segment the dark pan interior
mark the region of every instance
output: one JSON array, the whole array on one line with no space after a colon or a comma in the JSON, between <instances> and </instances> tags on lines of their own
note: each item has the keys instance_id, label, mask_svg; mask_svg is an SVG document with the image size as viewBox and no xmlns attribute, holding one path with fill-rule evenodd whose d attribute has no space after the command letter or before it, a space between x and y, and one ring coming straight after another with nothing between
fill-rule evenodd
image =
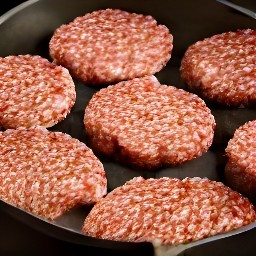
<instances>
[{"instance_id":1,"label":"dark pan interior","mask_svg":"<svg viewBox=\"0 0 256 256\"><path fill-rule=\"evenodd\" d=\"M54 30L59 26L72 20L77 16L99 9L112 8L117 8L139 13L152 15L158 22L167 26L174 37L174 47L171 59L165 68L155 75L162 84L173 85L179 88L187 89L185 85L181 80L179 70L181 58L188 46L200 40L218 33L247 28L256 29L256 21L212 0L200 0L192 1L188 0L172 1L159 0L155 1L121 0L92 0L88 1L82 0L42 0L33 2L26 7L17 12L7 14L0 22L0 56L23 54L38 54L49 59L48 44ZM215 118L217 125L214 142L209 151L201 157L179 166L159 169L155 171L136 170L124 165L118 164L111 159L100 157L104 165L108 180L108 190L112 191L116 187L122 185L128 180L136 176L142 176L146 178L167 176L181 178L198 176L225 182L223 172L226 160L224 155L224 151L228 141L232 136L235 129L247 121L256 119L256 109L242 109L226 108L207 102ZM96 255L96 249L115 254L153 255L152 245L148 243L121 243L89 238L84 236L79 233L84 219L90 209L85 207L75 209L56 221L56 226L48 223L0 201L0 215L7 219L12 216L11 221L25 222L24 230L28 226L56 239L60 242L64 241L79 246L79 250L84 251L92 249L90 255ZM253 255L253 238L256 234L255 229L245 233L206 244L187 250L183 255L208 255L226 255L227 251L231 255ZM71 112L65 120L49 129L67 133L85 143L85 134L83 126L83 119L84 109L93 94L101 88L75 80L77 93L77 101ZM232 1L248 7L256 7L255 0L248 1ZM3 226L7 228L7 223L0 217ZM68 231L64 228L70 228L76 232ZM246 249L249 254L244 254Z\"/></svg>"}]
</instances>

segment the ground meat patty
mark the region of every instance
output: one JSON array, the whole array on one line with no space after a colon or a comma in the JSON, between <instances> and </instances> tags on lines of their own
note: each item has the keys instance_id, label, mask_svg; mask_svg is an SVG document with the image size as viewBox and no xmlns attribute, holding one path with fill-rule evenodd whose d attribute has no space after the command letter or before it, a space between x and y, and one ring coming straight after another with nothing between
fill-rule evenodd
<instances>
[{"instance_id":1,"label":"ground meat patty","mask_svg":"<svg viewBox=\"0 0 256 256\"><path fill-rule=\"evenodd\" d=\"M226 178L229 185L233 188L248 196L254 200L256 199L256 143L256 120L247 123L237 129L234 134L234 137L230 140L226 149L226 153L228 157L228 161L225 170Z\"/></svg>"},{"instance_id":2,"label":"ground meat patty","mask_svg":"<svg viewBox=\"0 0 256 256\"><path fill-rule=\"evenodd\" d=\"M228 32L212 36L189 47L185 54L181 64L181 76L191 90L195 91L206 98L228 106L248 106L256 103L256 30L246 29L233 32Z\"/></svg>"},{"instance_id":3,"label":"ground meat patty","mask_svg":"<svg viewBox=\"0 0 256 256\"><path fill-rule=\"evenodd\" d=\"M0 199L8 203L21 208L49 220L55 219L71 208L79 204L86 204L93 203L97 201L106 194L106 179L104 170L102 164L85 144L61 132L49 132L44 127L26 130L22 129L15 130L10 129L0 133Z\"/></svg>"},{"instance_id":4,"label":"ground meat patty","mask_svg":"<svg viewBox=\"0 0 256 256\"><path fill-rule=\"evenodd\" d=\"M23 55L16 56L10 56L0 59L0 124L7 129L8 128L12 128L23 127L27 128L35 126L39 126L50 127L65 118L74 104L76 97L75 86L71 77L67 69L51 63L46 59L39 56Z\"/></svg>"},{"instance_id":5,"label":"ground meat patty","mask_svg":"<svg viewBox=\"0 0 256 256\"><path fill-rule=\"evenodd\" d=\"M199 178L188 178L181 180L174 178L169 178L151 179L145 180L141 177L136 177L122 186L115 189L95 205L85 220L82 231L86 235L104 239L133 242L140 242L145 241L152 242L156 241L162 244L167 244L176 245L198 240L203 238L230 231L255 221L256 216L252 205L247 198L242 197L238 192L233 191L222 183Z\"/></svg>"},{"instance_id":6,"label":"ground meat patty","mask_svg":"<svg viewBox=\"0 0 256 256\"><path fill-rule=\"evenodd\" d=\"M141 168L154 169L163 165L169 165L178 164L196 157L207 151L212 142L213 138L215 123L214 118L204 102L198 96L172 86L161 85L154 76L149 76L119 83L100 90L94 95L85 109L84 122L89 144L96 152L115 157L119 161L131 164Z\"/></svg>"},{"instance_id":7,"label":"ground meat patty","mask_svg":"<svg viewBox=\"0 0 256 256\"><path fill-rule=\"evenodd\" d=\"M92 12L77 18L69 24L63 25L56 30L51 39L49 47L51 56L55 62L68 68L72 74L86 83L97 84L101 84L112 83L153 74L161 70L166 64L171 56L173 38L166 26L157 24L156 20L150 16L145 16L141 14L131 13L116 9L107 9Z\"/></svg>"}]
</instances>

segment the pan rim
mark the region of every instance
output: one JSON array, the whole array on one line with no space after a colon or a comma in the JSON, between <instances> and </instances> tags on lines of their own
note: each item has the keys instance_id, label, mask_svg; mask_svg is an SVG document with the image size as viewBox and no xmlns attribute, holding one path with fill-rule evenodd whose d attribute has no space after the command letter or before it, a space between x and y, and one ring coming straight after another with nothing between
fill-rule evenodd
<instances>
[{"instance_id":1,"label":"pan rim","mask_svg":"<svg viewBox=\"0 0 256 256\"><path fill-rule=\"evenodd\" d=\"M0 25L17 13L21 11L31 5L35 3L41 1L39 0L28 0L18 5L6 12L2 15L0 17Z\"/></svg>"}]
</instances>

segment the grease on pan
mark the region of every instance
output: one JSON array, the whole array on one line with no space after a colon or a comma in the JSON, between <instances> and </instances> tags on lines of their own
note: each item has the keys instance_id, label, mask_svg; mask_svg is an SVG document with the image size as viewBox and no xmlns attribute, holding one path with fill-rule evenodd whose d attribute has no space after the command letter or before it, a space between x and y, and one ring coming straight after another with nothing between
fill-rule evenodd
<instances>
[{"instance_id":1,"label":"grease on pan","mask_svg":"<svg viewBox=\"0 0 256 256\"><path fill-rule=\"evenodd\" d=\"M141 177L136 177L128 182L124 185L115 189L95 205L87 217L82 228L82 232L87 235L99 238L119 241L140 242L145 241L171 245L176 245L196 241L201 239L230 231L255 221L256 217L253 205L247 199L237 192L232 190L220 182L211 181L205 178L186 178L182 180L164 177L159 179L149 179L145 180Z\"/></svg>"},{"instance_id":2,"label":"grease on pan","mask_svg":"<svg viewBox=\"0 0 256 256\"><path fill-rule=\"evenodd\" d=\"M25 55L19 55L17 56L8 56L4 58L0 58L0 123L5 129L21 127L28 128L35 126L39 126L50 127L64 119L74 105L76 98L75 86L68 70L62 67L51 63L46 59L39 56Z\"/></svg>"},{"instance_id":3,"label":"grease on pan","mask_svg":"<svg viewBox=\"0 0 256 256\"><path fill-rule=\"evenodd\" d=\"M133 165L138 168L155 169L164 166L179 164L200 156L207 151L212 142L214 134L215 122L210 110L200 98L196 95L174 87L160 84L154 76L146 76L148 77L138 78L107 87L94 94L86 108L84 118L85 129L87 134L89 146L98 153L113 157L118 161Z\"/></svg>"},{"instance_id":4,"label":"grease on pan","mask_svg":"<svg viewBox=\"0 0 256 256\"><path fill-rule=\"evenodd\" d=\"M188 48L182 60L181 67L181 78L187 83L189 88L205 98L227 106L231 106L235 107L255 105L256 101L256 30L245 29L232 32L227 32L210 37L196 43Z\"/></svg>"},{"instance_id":5,"label":"grease on pan","mask_svg":"<svg viewBox=\"0 0 256 256\"><path fill-rule=\"evenodd\" d=\"M56 30L51 39L49 47L51 56L55 62L68 68L73 75L86 83L97 84L108 84L143 76L148 75L152 75L161 70L166 64L171 56L173 38L166 26L162 25L158 25L156 20L152 17L116 9L107 9L92 12L77 18L72 22L61 26Z\"/></svg>"},{"instance_id":6,"label":"grease on pan","mask_svg":"<svg viewBox=\"0 0 256 256\"><path fill-rule=\"evenodd\" d=\"M42 127L27 129L9 129L0 133L0 199L8 203L21 208L34 214L49 220L55 219L73 207L80 204L89 204L94 203L106 194L106 178L103 166L90 149L83 143L73 138L69 135L59 132L50 132Z\"/></svg>"}]
</instances>

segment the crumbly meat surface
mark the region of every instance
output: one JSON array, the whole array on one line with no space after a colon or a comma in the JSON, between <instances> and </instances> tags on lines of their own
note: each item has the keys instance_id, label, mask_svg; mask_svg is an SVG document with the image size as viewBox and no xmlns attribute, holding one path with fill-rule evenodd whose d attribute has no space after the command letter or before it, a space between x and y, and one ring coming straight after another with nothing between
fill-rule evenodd
<instances>
[{"instance_id":1,"label":"crumbly meat surface","mask_svg":"<svg viewBox=\"0 0 256 256\"><path fill-rule=\"evenodd\" d=\"M63 25L56 29L51 39L49 46L51 56L55 62L68 68L73 75L86 83L95 84L108 84L143 76L148 75L152 75L161 70L170 59L173 46L173 38L166 26L157 24L157 22L153 17L140 14L132 13L117 9L107 9L92 12L77 18L68 24Z\"/></svg>"},{"instance_id":2,"label":"crumbly meat surface","mask_svg":"<svg viewBox=\"0 0 256 256\"><path fill-rule=\"evenodd\" d=\"M211 181L205 178L186 178L182 180L164 177L159 179L152 178L145 180L141 177L136 177L128 182L124 185L115 189L95 205L85 220L82 231L85 235L104 239L120 241L139 242L146 241L172 245L176 245L198 240L218 234L227 232L248 224L255 221L255 212L252 205L247 198L243 197L239 193L232 190L220 182Z\"/></svg>"},{"instance_id":3,"label":"crumbly meat surface","mask_svg":"<svg viewBox=\"0 0 256 256\"><path fill-rule=\"evenodd\" d=\"M255 199L256 199L256 163L255 159L256 151L256 140L255 142L256 134L256 120L248 122L239 128L235 131L233 138L229 142L226 149L226 153L228 158L228 161L225 169L225 173L228 184L235 189Z\"/></svg>"},{"instance_id":4,"label":"crumbly meat surface","mask_svg":"<svg viewBox=\"0 0 256 256\"><path fill-rule=\"evenodd\" d=\"M242 106L255 105L256 101L256 31L251 29L246 29L233 32L227 32L210 37L196 43L188 48L181 62L181 77L187 84L190 89L196 92L203 97L224 105L237 107Z\"/></svg>"},{"instance_id":5,"label":"crumbly meat surface","mask_svg":"<svg viewBox=\"0 0 256 256\"><path fill-rule=\"evenodd\" d=\"M162 166L179 164L200 156L207 151L211 144L214 136L215 120L210 111L202 100L196 95L174 87L160 84L154 76L141 77L129 81L121 82L115 85L102 89L94 95L85 109L84 122L89 144L96 152L110 156L114 156L115 160L131 164L140 168L151 169L155 169Z\"/></svg>"},{"instance_id":6,"label":"crumbly meat surface","mask_svg":"<svg viewBox=\"0 0 256 256\"><path fill-rule=\"evenodd\" d=\"M42 127L27 129L10 129L0 133L0 199L8 203L21 208L36 215L52 221L76 205L94 203L106 194L106 178L103 166L90 149L83 143L66 134L59 132L50 132Z\"/></svg>"},{"instance_id":7,"label":"crumbly meat surface","mask_svg":"<svg viewBox=\"0 0 256 256\"><path fill-rule=\"evenodd\" d=\"M8 56L4 58L0 58L0 125L7 129L12 128L24 127L27 128L38 126L50 127L64 119L74 105L76 98L75 86L71 77L67 69L49 62L48 60L36 55L20 55L16 56Z\"/></svg>"}]
</instances>

